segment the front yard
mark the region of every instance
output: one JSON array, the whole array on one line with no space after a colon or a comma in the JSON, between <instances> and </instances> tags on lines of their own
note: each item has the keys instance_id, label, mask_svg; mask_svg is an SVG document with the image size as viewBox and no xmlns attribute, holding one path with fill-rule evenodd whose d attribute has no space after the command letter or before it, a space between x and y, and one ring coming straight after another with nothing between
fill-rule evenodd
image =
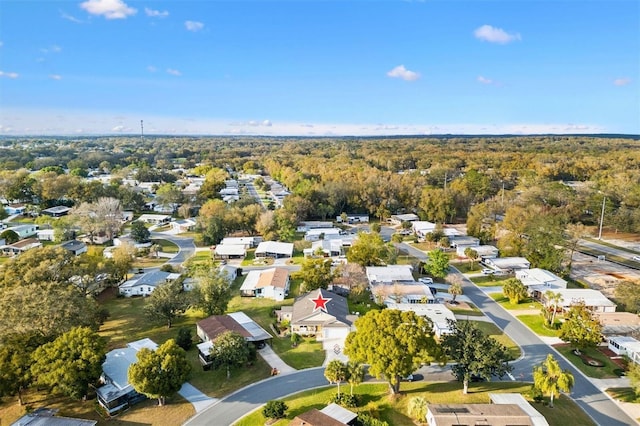
<instances>
[{"instance_id":1,"label":"front yard","mask_svg":"<svg viewBox=\"0 0 640 426\"><path fill-rule=\"evenodd\" d=\"M424 397L430 404L490 403L489 393L511 392L520 393L527 399L530 385L517 382L490 382L470 384L469 394L463 396L460 382L443 382L439 383L423 382L403 383L401 387L402 394L392 398L388 393L388 385L379 383L365 383L354 388L354 394L362 396L363 404L351 411L368 413L394 426L413 426L417 424L408 416L408 404L411 398L418 396ZM547 420L550 426L564 426L569 418L573 424L584 426L594 426L593 421L568 397L561 395L554 403L553 409L539 403L531 403ZM287 425L295 416L313 408L320 409L328 405L329 397L337 391L335 386L327 387L303 392L283 399L289 407L286 418L272 424L276 426ZM264 425L266 421L259 409L235 423L239 426L249 426ZM341 391L349 392L349 385L341 385Z\"/></svg>"},{"instance_id":2,"label":"front yard","mask_svg":"<svg viewBox=\"0 0 640 426\"><path fill-rule=\"evenodd\" d=\"M521 355L521 350L519 346L508 336L499 328L493 323L484 321L474 321L474 325L476 325L484 334L489 336L493 338L497 341L505 346L508 350L513 360L518 359Z\"/></svg>"},{"instance_id":3,"label":"front yard","mask_svg":"<svg viewBox=\"0 0 640 426\"><path fill-rule=\"evenodd\" d=\"M574 353L571 345L567 344L558 344L552 346L557 350L577 368L589 377L600 379L617 378L621 376L624 371L619 365L614 362L606 355L596 348L591 348L581 351L585 359L592 359L601 364L603 366L592 366L585 363L582 358Z\"/></svg>"}]
</instances>

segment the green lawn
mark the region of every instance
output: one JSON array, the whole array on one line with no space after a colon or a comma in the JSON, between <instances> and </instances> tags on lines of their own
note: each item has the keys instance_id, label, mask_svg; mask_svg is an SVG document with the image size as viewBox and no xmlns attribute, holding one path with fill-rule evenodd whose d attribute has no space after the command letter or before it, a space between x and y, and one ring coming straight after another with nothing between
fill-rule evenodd
<instances>
[{"instance_id":1,"label":"green lawn","mask_svg":"<svg viewBox=\"0 0 640 426\"><path fill-rule=\"evenodd\" d=\"M316 341L315 338L306 338L293 349L289 335L285 337L277 337L273 339L272 346L274 350L281 358L285 363L296 369L302 369L321 366L324 361L326 354L322 347L321 343Z\"/></svg>"},{"instance_id":2,"label":"green lawn","mask_svg":"<svg viewBox=\"0 0 640 426\"><path fill-rule=\"evenodd\" d=\"M483 312L479 310L476 306L471 303L467 303L466 305L469 306L469 309L464 309L459 307L457 308L452 308L453 305L449 305L449 309L456 315L479 316L484 316ZM456 305L459 306L461 305Z\"/></svg>"},{"instance_id":3,"label":"green lawn","mask_svg":"<svg viewBox=\"0 0 640 426\"><path fill-rule=\"evenodd\" d=\"M470 393L464 396L461 391L462 385L457 382L432 383L426 382L401 383L401 394L392 398L388 393L388 384L368 383L354 387L354 394L361 395L362 401L360 407L351 410L358 412L368 412L394 426L412 426L416 424L408 415L407 407L410 399L417 396L424 397L428 403L456 404L467 403L490 403L489 393L509 392L522 393L527 399L530 385L517 382L491 382L470 384ZM337 391L335 386L302 392L284 399L288 407L287 418L272 424L279 426L288 424L297 415L314 408L320 409L326 406L331 395ZM596 425L590 419L575 403L562 394L554 403L555 408L551 409L540 404L533 403L536 409L544 415L551 426L566 426L566 419L572 419L573 424L584 426ZM266 420L261 413L260 409L235 423L239 426L263 426ZM341 390L349 391L349 385L341 385Z\"/></svg>"},{"instance_id":4,"label":"green lawn","mask_svg":"<svg viewBox=\"0 0 640 426\"><path fill-rule=\"evenodd\" d=\"M542 306L541 303L529 298L525 300L518 304L514 304L510 302L508 298L501 293L491 293L490 297L498 303L504 308L508 310L541 310Z\"/></svg>"},{"instance_id":5,"label":"green lawn","mask_svg":"<svg viewBox=\"0 0 640 426\"><path fill-rule=\"evenodd\" d=\"M499 276L490 275L486 276L481 276L469 278L473 283L480 287L489 287L500 286L504 284L504 282L510 278L509 276Z\"/></svg>"},{"instance_id":6,"label":"green lawn","mask_svg":"<svg viewBox=\"0 0 640 426\"><path fill-rule=\"evenodd\" d=\"M484 334L488 335L493 338L497 341L505 346L508 350L513 360L518 359L521 355L521 350L519 346L510 338L498 327L494 324L489 322L483 321L472 321Z\"/></svg>"},{"instance_id":7,"label":"green lawn","mask_svg":"<svg viewBox=\"0 0 640 426\"><path fill-rule=\"evenodd\" d=\"M179 249L177 245L174 243L168 240L164 239L151 239L152 243L160 246L160 251L166 253L178 253Z\"/></svg>"},{"instance_id":8,"label":"green lawn","mask_svg":"<svg viewBox=\"0 0 640 426\"><path fill-rule=\"evenodd\" d=\"M473 273L478 272L482 269L481 268L477 261L472 264L468 261L465 261L461 262L456 262L451 264L462 273Z\"/></svg>"},{"instance_id":9,"label":"green lawn","mask_svg":"<svg viewBox=\"0 0 640 426\"><path fill-rule=\"evenodd\" d=\"M585 364L582 359L573 353L573 348L568 344L563 344L561 345L554 345L554 348L560 352L566 358L577 368L589 377L600 379L613 378L619 377L623 371L619 366L609 359L606 355L594 348L590 348L582 351L582 353L605 364L603 367L595 367Z\"/></svg>"},{"instance_id":10,"label":"green lawn","mask_svg":"<svg viewBox=\"0 0 640 426\"><path fill-rule=\"evenodd\" d=\"M542 314L534 314L532 315L517 315L516 317L531 329L535 333L541 336L552 337L558 337L560 331L548 328L545 324L543 319Z\"/></svg>"},{"instance_id":11,"label":"green lawn","mask_svg":"<svg viewBox=\"0 0 640 426\"><path fill-rule=\"evenodd\" d=\"M640 395L636 394L633 388L629 387L622 388L610 388L605 390L611 397L615 399L623 402L634 403L640 403Z\"/></svg>"}]
</instances>

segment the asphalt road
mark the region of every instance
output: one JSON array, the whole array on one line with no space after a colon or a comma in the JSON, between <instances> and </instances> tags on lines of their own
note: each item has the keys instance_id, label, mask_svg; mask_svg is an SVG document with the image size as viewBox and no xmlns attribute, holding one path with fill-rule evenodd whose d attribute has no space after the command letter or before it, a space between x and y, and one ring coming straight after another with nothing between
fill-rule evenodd
<instances>
[{"instance_id":1,"label":"asphalt road","mask_svg":"<svg viewBox=\"0 0 640 426\"><path fill-rule=\"evenodd\" d=\"M192 238L188 238L172 235L167 233L163 233L151 232L151 237L157 239L163 239L168 240L174 243L178 246L179 251L176 256L170 259L167 263L174 265L180 265L183 263L195 253L195 245Z\"/></svg>"},{"instance_id":2,"label":"asphalt road","mask_svg":"<svg viewBox=\"0 0 640 426\"><path fill-rule=\"evenodd\" d=\"M324 376L324 367L303 370L289 374L273 377L244 388L226 397L188 420L185 424L189 426L230 425L245 415L258 408L269 400L282 398L288 395L305 390L328 385L327 380Z\"/></svg>"}]
</instances>

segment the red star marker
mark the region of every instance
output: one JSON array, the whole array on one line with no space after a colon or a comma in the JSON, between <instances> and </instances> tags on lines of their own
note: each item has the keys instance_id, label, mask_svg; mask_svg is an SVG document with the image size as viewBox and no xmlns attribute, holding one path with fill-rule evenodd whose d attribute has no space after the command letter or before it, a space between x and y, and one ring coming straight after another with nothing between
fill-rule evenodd
<instances>
[{"instance_id":1,"label":"red star marker","mask_svg":"<svg viewBox=\"0 0 640 426\"><path fill-rule=\"evenodd\" d=\"M314 311L319 309L323 310L327 313L326 303L333 299L329 298L323 298L321 292L318 292L318 296L314 299L309 299L315 304L314 309Z\"/></svg>"}]
</instances>

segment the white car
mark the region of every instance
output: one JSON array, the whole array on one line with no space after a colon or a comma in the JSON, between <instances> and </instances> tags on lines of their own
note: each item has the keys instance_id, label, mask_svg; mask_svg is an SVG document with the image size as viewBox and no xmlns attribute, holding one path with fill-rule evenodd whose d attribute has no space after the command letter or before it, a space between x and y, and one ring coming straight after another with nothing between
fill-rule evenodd
<instances>
[{"instance_id":1,"label":"white car","mask_svg":"<svg viewBox=\"0 0 640 426\"><path fill-rule=\"evenodd\" d=\"M482 270L482 274L487 275L491 275L495 273L495 270L487 268L483 269Z\"/></svg>"},{"instance_id":2,"label":"white car","mask_svg":"<svg viewBox=\"0 0 640 426\"><path fill-rule=\"evenodd\" d=\"M418 279L418 282L428 285L431 284L433 284L433 279L429 277L422 277Z\"/></svg>"},{"instance_id":3,"label":"white car","mask_svg":"<svg viewBox=\"0 0 640 426\"><path fill-rule=\"evenodd\" d=\"M640 262L640 256L634 256L633 255L632 260Z\"/></svg>"}]
</instances>

